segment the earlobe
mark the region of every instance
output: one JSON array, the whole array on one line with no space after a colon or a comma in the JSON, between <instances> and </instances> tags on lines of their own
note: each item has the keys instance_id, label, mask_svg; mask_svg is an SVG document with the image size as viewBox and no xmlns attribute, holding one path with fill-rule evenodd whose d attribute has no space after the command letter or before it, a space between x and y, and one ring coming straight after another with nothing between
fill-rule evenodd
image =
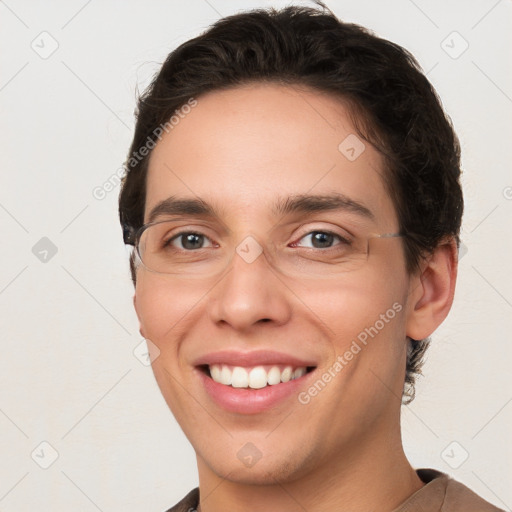
<instances>
[{"instance_id":1,"label":"earlobe","mask_svg":"<svg viewBox=\"0 0 512 512\"><path fill-rule=\"evenodd\" d=\"M417 340L423 339L431 335L447 316L451 308L454 295L457 272L457 248L455 240L450 240L438 246L426 262L418 276L411 280L410 301L410 308L406 328L407 337Z\"/></svg>"}]
</instances>

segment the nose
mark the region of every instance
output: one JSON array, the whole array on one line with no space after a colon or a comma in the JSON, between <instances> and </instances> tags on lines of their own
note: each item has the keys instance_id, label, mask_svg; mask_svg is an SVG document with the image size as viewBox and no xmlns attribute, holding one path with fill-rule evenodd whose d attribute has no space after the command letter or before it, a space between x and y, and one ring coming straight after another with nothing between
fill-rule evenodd
<instances>
[{"instance_id":1,"label":"nose","mask_svg":"<svg viewBox=\"0 0 512 512\"><path fill-rule=\"evenodd\" d=\"M236 253L227 272L213 290L208 303L210 319L217 324L221 323L228 324L234 329L241 331L248 330L257 323L272 322L278 325L283 325L289 320L292 312L291 298L292 294L285 284L283 280L269 264L264 253L260 253L254 260L245 256L242 251Z\"/></svg>"}]
</instances>

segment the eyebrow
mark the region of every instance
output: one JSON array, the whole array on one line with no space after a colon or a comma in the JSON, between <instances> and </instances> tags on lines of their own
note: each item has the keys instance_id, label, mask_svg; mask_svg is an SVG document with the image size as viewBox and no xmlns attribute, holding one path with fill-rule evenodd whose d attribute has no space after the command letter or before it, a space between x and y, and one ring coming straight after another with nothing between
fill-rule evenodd
<instances>
[{"instance_id":1,"label":"eyebrow","mask_svg":"<svg viewBox=\"0 0 512 512\"><path fill-rule=\"evenodd\" d=\"M272 208L273 215L288 215L294 213L301 213L301 214L325 211L342 210L348 211L369 219L374 220L375 217L371 210L362 204L340 193L332 193L328 194L299 194L278 198ZM219 217L219 211L204 200L197 198L177 198L172 196L160 202L154 207L151 210L148 217L148 223L154 222L158 217L166 215L187 215L211 217Z\"/></svg>"},{"instance_id":2,"label":"eyebrow","mask_svg":"<svg viewBox=\"0 0 512 512\"><path fill-rule=\"evenodd\" d=\"M154 222L158 217L166 215L192 215L212 217L216 217L217 213L215 209L206 202L198 198L182 199L171 196L171 197L161 201L153 208L151 210L148 217L148 223Z\"/></svg>"},{"instance_id":3,"label":"eyebrow","mask_svg":"<svg viewBox=\"0 0 512 512\"><path fill-rule=\"evenodd\" d=\"M331 193L322 195L300 194L278 199L273 209L274 214L278 214L285 215L293 213L310 213L322 211L343 210L352 212L364 217L374 220L375 217L371 210L362 204L340 193Z\"/></svg>"}]
</instances>

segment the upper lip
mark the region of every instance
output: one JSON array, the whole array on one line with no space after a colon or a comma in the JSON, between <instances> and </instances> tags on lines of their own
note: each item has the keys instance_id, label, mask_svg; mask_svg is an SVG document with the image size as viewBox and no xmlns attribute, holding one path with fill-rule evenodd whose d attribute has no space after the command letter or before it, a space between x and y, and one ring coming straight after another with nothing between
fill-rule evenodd
<instances>
[{"instance_id":1,"label":"upper lip","mask_svg":"<svg viewBox=\"0 0 512 512\"><path fill-rule=\"evenodd\" d=\"M280 365L296 367L312 367L316 366L315 362L311 360L302 359L295 356L279 352L267 350L256 350L243 352L231 350L226 350L222 351L214 352L199 357L194 363L195 366L200 366L216 364L224 364L232 366L251 367L262 365Z\"/></svg>"}]
</instances>

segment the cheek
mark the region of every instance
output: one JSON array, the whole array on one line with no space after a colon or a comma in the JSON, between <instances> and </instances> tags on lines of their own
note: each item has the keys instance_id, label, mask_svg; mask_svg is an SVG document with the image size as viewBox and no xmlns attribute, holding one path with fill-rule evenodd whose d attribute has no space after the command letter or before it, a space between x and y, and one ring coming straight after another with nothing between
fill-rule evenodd
<instances>
[{"instance_id":1,"label":"cheek","mask_svg":"<svg viewBox=\"0 0 512 512\"><path fill-rule=\"evenodd\" d=\"M382 320L386 326L396 323L402 325L402 313L405 309L407 286L406 278L402 278L402 273L397 271L364 276L351 276L336 282L318 284L318 288L310 287L306 290L296 290L296 296L302 296L303 301L325 324L335 338L357 337L358 333L375 324L382 330Z\"/></svg>"},{"instance_id":2,"label":"cheek","mask_svg":"<svg viewBox=\"0 0 512 512\"><path fill-rule=\"evenodd\" d=\"M157 347L152 365L153 373L164 398L172 412L180 424L186 424L192 406L188 394L180 383L186 376L182 371L189 371L185 362L182 348L184 340L201 313L201 299L206 300L204 287L194 286L190 281L181 283L176 280L171 281L165 277L139 270L136 287L136 307L141 327L144 337Z\"/></svg>"},{"instance_id":3,"label":"cheek","mask_svg":"<svg viewBox=\"0 0 512 512\"><path fill-rule=\"evenodd\" d=\"M153 274L142 270L138 272L136 290L136 306L141 328L145 336L158 346L161 350L166 349L165 340L171 338L176 339L182 335L198 313L203 300L206 300L204 284L195 283L190 280L181 282L175 278L172 282L164 276Z\"/></svg>"},{"instance_id":4,"label":"cheek","mask_svg":"<svg viewBox=\"0 0 512 512\"><path fill-rule=\"evenodd\" d=\"M404 356L407 279L403 270L389 268L386 272L372 273L331 286L316 294L311 306L329 329L332 346L331 351L335 358L342 357L343 370L339 385L358 388L358 396L362 389L372 390L370 384L377 379L368 377L372 372L387 382L395 382L399 389L402 361Z\"/></svg>"}]
</instances>

